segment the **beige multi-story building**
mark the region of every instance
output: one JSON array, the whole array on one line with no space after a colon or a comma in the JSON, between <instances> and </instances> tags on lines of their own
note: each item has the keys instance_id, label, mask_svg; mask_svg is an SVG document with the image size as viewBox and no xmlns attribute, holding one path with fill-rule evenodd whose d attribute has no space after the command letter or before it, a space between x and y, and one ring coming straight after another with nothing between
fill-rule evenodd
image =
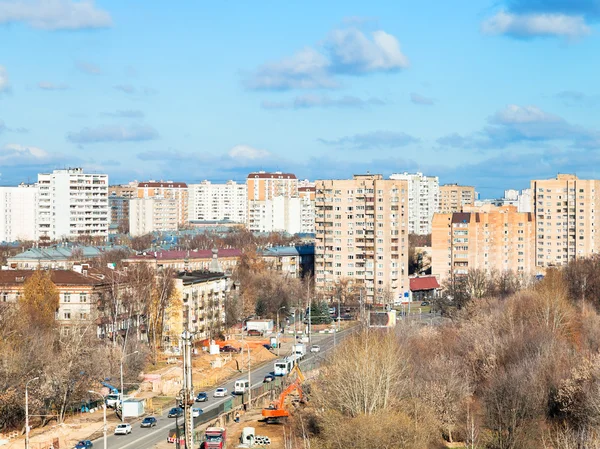
<instances>
[{"instance_id":1,"label":"beige multi-story building","mask_svg":"<svg viewBox=\"0 0 600 449\"><path fill-rule=\"evenodd\" d=\"M160 198L175 200L177 205L177 222L180 226L184 226L187 222L188 218L188 187L186 183L169 181L150 181L139 183L137 187L137 198L145 198L162 197Z\"/></svg>"},{"instance_id":2,"label":"beige multi-story building","mask_svg":"<svg viewBox=\"0 0 600 449\"><path fill-rule=\"evenodd\" d=\"M129 198L129 199L138 197L137 191L138 183L137 181L133 181L126 184L109 186L109 196L125 198Z\"/></svg>"},{"instance_id":3,"label":"beige multi-story building","mask_svg":"<svg viewBox=\"0 0 600 449\"><path fill-rule=\"evenodd\" d=\"M555 179L539 180L531 180L532 208L537 225L535 238L536 254L536 263L538 267L545 267L566 265L569 261L599 253L600 247L600 234L597 239L596 230L600 230L600 180L579 180L576 175L560 174Z\"/></svg>"},{"instance_id":4,"label":"beige multi-story building","mask_svg":"<svg viewBox=\"0 0 600 449\"><path fill-rule=\"evenodd\" d=\"M463 206L474 204L476 197L474 186L463 186L456 184L447 184L439 186L439 213L453 213L462 211Z\"/></svg>"},{"instance_id":5,"label":"beige multi-story building","mask_svg":"<svg viewBox=\"0 0 600 449\"><path fill-rule=\"evenodd\" d=\"M159 197L150 197L148 198L135 198L129 200L129 233L134 237L158 231L177 231L179 222L179 204L176 199Z\"/></svg>"},{"instance_id":6,"label":"beige multi-story building","mask_svg":"<svg viewBox=\"0 0 600 449\"><path fill-rule=\"evenodd\" d=\"M357 175L347 180L320 180L316 182L315 226L316 230L315 259L315 280L317 290L326 295L335 290L335 284L342 280L348 280L364 293L367 302L376 303L393 300L408 291L408 182L404 180L386 180L380 175Z\"/></svg>"},{"instance_id":7,"label":"beige multi-story building","mask_svg":"<svg viewBox=\"0 0 600 449\"><path fill-rule=\"evenodd\" d=\"M465 212L449 213L438 213L434 215L432 229L432 273L442 282L454 276L466 275L470 269L481 269L489 273L493 271L500 272L512 271L522 276L535 275L535 223L532 213L519 213L516 206L496 206L488 204L478 208L473 206L465 206Z\"/></svg>"},{"instance_id":8,"label":"beige multi-story building","mask_svg":"<svg viewBox=\"0 0 600 449\"><path fill-rule=\"evenodd\" d=\"M248 212L247 226L250 231L257 232L264 232L283 231L293 234L300 232L301 206L298 190L298 180L294 174L278 172L268 173L260 170L260 172L250 173L247 178Z\"/></svg>"}]
</instances>

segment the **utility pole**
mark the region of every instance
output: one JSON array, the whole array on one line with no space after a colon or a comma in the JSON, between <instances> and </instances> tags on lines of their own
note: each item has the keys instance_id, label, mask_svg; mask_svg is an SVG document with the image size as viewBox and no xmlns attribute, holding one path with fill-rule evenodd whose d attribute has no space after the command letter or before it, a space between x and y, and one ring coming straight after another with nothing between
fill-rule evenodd
<instances>
[{"instance_id":1,"label":"utility pole","mask_svg":"<svg viewBox=\"0 0 600 449\"><path fill-rule=\"evenodd\" d=\"M26 382L25 389L25 410L26 414L25 419L26 417L25 430L26 433L25 438L25 449L29 449L29 434L30 430L29 421L28 395L28 386L30 382L40 379L38 378L40 377L36 377Z\"/></svg>"},{"instance_id":2,"label":"utility pole","mask_svg":"<svg viewBox=\"0 0 600 449\"><path fill-rule=\"evenodd\" d=\"M184 413L185 449L193 449L193 424L192 407L194 403L194 395L192 379L192 371L191 348L192 339L193 335L188 330L186 319L185 329L181 336L183 344L183 385L182 398Z\"/></svg>"}]
</instances>

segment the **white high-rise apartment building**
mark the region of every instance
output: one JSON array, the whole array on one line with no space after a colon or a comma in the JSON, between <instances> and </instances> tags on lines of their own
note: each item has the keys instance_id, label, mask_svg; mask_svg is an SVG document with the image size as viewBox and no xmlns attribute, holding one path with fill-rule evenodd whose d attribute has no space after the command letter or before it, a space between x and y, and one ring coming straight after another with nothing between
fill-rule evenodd
<instances>
[{"instance_id":1,"label":"white high-rise apartment building","mask_svg":"<svg viewBox=\"0 0 600 449\"><path fill-rule=\"evenodd\" d=\"M188 209L189 217L189 221L197 220L208 221L218 221L227 220L238 223L245 223L247 218L247 188L246 184L239 184L234 181L229 181L224 184L213 184L209 181L205 180L198 184L188 184L189 196L189 204Z\"/></svg>"},{"instance_id":2,"label":"white high-rise apartment building","mask_svg":"<svg viewBox=\"0 0 600 449\"><path fill-rule=\"evenodd\" d=\"M316 189L313 182L311 186L302 186L298 188L300 199L301 220L300 225L300 233L309 234L315 234L315 201Z\"/></svg>"},{"instance_id":3,"label":"white high-rise apartment building","mask_svg":"<svg viewBox=\"0 0 600 449\"><path fill-rule=\"evenodd\" d=\"M54 240L64 238L74 238L79 236L106 237L108 233L109 221L108 192L108 175L84 173L82 168L71 168L67 169L55 170L51 173L38 174L38 183L37 238Z\"/></svg>"},{"instance_id":4,"label":"white high-rise apartment building","mask_svg":"<svg viewBox=\"0 0 600 449\"><path fill-rule=\"evenodd\" d=\"M0 242L6 242L35 240L36 232L36 208L38 192L37 185L26 184L22 184L16 187L0 187Z\"/></svg>"},{"instance_id":5,"label":"white high-rise apartment building","mask_svg":"<svg viewBox=\"0 0 600 449\"><path fill-rule=\"evenodd\" d=\"M158 197L134 198L129 200L129 231L132 236L137 236L146 234L157 231L175 231L178 229L179 203L177 199L171 198Z\"/></svg>"},{"instance_id":6,"label":"white high-rise apartment building","mask_svg":"<svg viewBox=\"0 0 600 449\"><path fill-rule=\"evenodd\" d=\"M282 231L292 234L301 232L301 204L298 191L298 181L296 175L289 173L275 172L269 173L261 171L248 174L246 185L248 193L248 213L247 228L253 232L267 232Z\"/></svg>"},{"instance_id":7,"label":"white high-rise apartment building","mask_svg":"<svg viewBox=\"0 0 600 449\"><path fill-rule=\"evenodd\" d=\"M525 212L532 212L532 194L531 189L524 189L520 191L512 189L504 190L504 196L501 200L501 204L497 205L513 205L517 207L518 212L524 213Z\"/></svg>"},{"instance_id":8,"label":"white high-rise apartment building","mask_svg":"<svg viewBox=\"0 0 600 449\"><path fill-rule=\"evenodd\" d=\"M401 174L391 174L390 180L403 180L408 181L408 193L409 203L408 208L409 234L426 235L432 233L432 226L433 214L438 212L439 204L439 181L438 177L432 176L425 176L421 173L412 174L405 172Z\"/></svg>"}]
</instances>

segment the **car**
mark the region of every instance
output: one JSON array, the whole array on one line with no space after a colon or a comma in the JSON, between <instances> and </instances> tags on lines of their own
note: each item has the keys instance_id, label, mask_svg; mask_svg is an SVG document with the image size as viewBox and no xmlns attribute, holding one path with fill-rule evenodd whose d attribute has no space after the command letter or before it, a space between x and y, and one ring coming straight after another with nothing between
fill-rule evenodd
<instances>
[{"instance_id":1,"label":"car","mask_svg":"<svg viewBox=\"0 0 600 449\"><path fill-rule=\"evenodd\" d=\"M146 417L141 423L140 427L144 428L147 427L153 427L157 425L157 419L154 417Z\"/></svg>"},{"instance_id":2,"label":"car","mask_svg":"<svg viewBox=\"0 0 600 449\"><path fill-rule=\"evenodd\" d=\"M310 349L311 354L312 353L315 353L320 352L320 346L315 344L313 344Z\"/></svg>"},{"instance_id":3,"label":"car","mask_svg":"<svg viewBox=\"0 0 600 449\"><path fill-rule=\"evenodd\" d=\"M421 306L428 306L430 303L426 301L423 301L421 304Z\"/></svg>"},{"instance_id":4,"label":"car","mask_svg":"<svg viewBox=\"0 0 600 449\"><path fill-rule=\"evenodd\" d=\"M199 408L193 408L192 411L192 417L196 418L200 416L203 412L203 410Z\"/></svg>"},{"instance_id":5,"label":"car","mask_svg":"<svg viewBox=\"0 0 600 449\"><path fill-rule=\"evenodd\" d=\"M93 447L93 443L89 440L80 440L74 447L74 449L86 449L91 448Z\"/></svg>"},{"instance_id":6,"label":"car","mask_svg":"<svg viewBox=\"0 0 600 449\"><path fill-rule=\"evenodd\" d=\"M204 402L208 401L208 397L207 393L203 392L199 392L195 399L196 402Z\"/></svg>"},{"instance_id":7,"label":"car","mask_svg":"<svg viewBox=\"0 0 600 449\"><path fill-rule=\"evenodd\" d=\"M274 349L273 348L272 345L268 344L264 344L262 345L265 349L270 350Z\"/></svg>"},{"instance_id":8,"label":"car","mask_svg":"<svg viewBox=\"0 0 600 449\"><path fill-rule=\"evenodd\" d=\"M272 382L275 378L273 374L266 374L263 381L265 383Z\"/></svg>"},{"instance_id":9,"label":"car","mask_svg":"<svg viewBox=\"0 0 600 449\"><path fill-rule=\"evenodd\" d=\"M264 334L260 331L255 329L250 329L252 330L248 330L247 333L248 336L261 336Z\"/></svg>"},{"instance_id":10,"label":"car","mask_svg":"<svg viewBox=\"0 0 600 449\"><path fill-rule=\"evenodd\" d=\"M132 430L132 428L130 424L126 423L127 424L120 424L115 428L114 435L124 435L131 434Z\"/></svg>"},{"instance_id":11,"label":"car","mask_svg":"<svg viewBox=\"0 0 600 449\"><path fill-rule=\"evenodd\" d=\"M169 417L167 418L173 418L180 417L183 415L184 411L181 407L174 407L170 409L167 416Z\"/></svg>"},{"instance_id":12,"label":"car","mask_svg":"<svg viewBox=\"0 0 600 449\"><path fill-rule=\"evenodd\" d=\"M221 348L221 352L230 353L238 353L242 350L229 345L226 345Z\"/></svg>"},{"instance_id":13,"label":"car","mask_svg":"<svg viewBox=\"0 0 600 449\"><path fill-rule=\"evenodd\" d=\"M118 394L110 394L105 397L105 402L107 407L111 408L115 408L117 405L120 399L120 395Z\"/></svg>"},{"instance_id":14,"label":"car","mask_svg":"<svg viewBox=\"0 0 600 449\"><path fill-rule=\"evenodd\" d=\"M216 389L213 396L216 397L225 397L227 393L227 389L223 387L221 387Z\"/></svg>"}]
</instances>

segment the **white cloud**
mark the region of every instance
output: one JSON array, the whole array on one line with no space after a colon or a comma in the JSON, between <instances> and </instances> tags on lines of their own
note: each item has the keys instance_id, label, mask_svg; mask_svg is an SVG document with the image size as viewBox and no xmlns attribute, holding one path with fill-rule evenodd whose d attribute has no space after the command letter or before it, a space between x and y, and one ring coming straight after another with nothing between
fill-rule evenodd
<instances>
[{"instance_id":1,"label":"white cloud","mask_svg":"<svg viewBox=\"0 0 600 449\"><path fill-rule=\"evenodd\" d=\"M519 38L527 38L539 36L548 36L573 38L588 35L591 31L583 16L579 15L571 15L560 13L515 14L504 11L500 11L495 15L482 23L482 32L486 34L495 35L503 34Z\"/></svg>"},{"instance_id":2,"label":"white cloud","mask_svg":"<svg viewBox=\"0 0 600 449\"><path fill-rule=\"evenodd\" d=\"M380 30L373 32L371 41L362 31L355 28L339 29L331 32L325 44L329 51L332 64L332 70L337 73L346 73L353 74L396 70L409 67L408 58L401 52L398 40L392 35Z\"/></svg>"},{"instance_id":3,"label":"white cloud","mask_svg":"<svg viewBox=\"0 0 600 449\"><path fill-rule=\"evenodd\" d=\"M126 85L117 85L113 86L114 88L115 89L128 94L132 94L135 93L135 87L129 84L124 84Z\"/></svg>"},{"instance_id":4,"label":"white cloud","mask_svg":"<svg viewBox=\"0 0 600 449\"><path fill-rule=\"evenodd\" d=\"M325 108L335 107L340 108L356 108L361 109L366 107L375 105L379 106L387 104L384 100L374 97L363 99L353 96L346 96L338 98L332 98L323 95L308 94L295 97L292 101L277 102L269 101L263 101L260 106L264 109L303 109L320 107Z\"/></svg>"},{"instance_id":5,"label":"white cloud","mask_svg":"<svg viewBox=\"0 0 600 449\"><path fill-rule=\"evenodd\" d=\"M564 121L562 118L556 115L546 112L535 106L521 106L512 104L497 112L492 116L491 121L495 123L504 124L546 123L555 123Z\"/></svg>"},{"instance_id":6,"label":"white cloud","mask_svg":"<svg viewBox=\"0 0 600 449\"><path fill-rule=\"evenodd\" d=\"M20 145L21 144L6 144L3 148L5 150L12 151L17 154L29 154L35 158L40 159L48 157L48 153L44 150L37 147Z\"/></svg>"},{"instance_id":7,"label":"white cloud","mask_svg":"<svg viewBox=\"0 0 600 449\"><path fill-rule=\"evenodd\" d=\"M115 125L108 125L95 128L85 128L78 132L68 133L67 140L74 143L84 144L106 142L132 142L153 140L158 138L158 132L150 126L144 125L133 125L128 127Z\"/></svg>"},{"instance_id":8,"label":"white cloud","mask_svg":"<svg viewBox=\"0 0 600 449\"><path fill-rule=\"evenodd\" d=\"M435 104L435 100L413 92L410 95L411 102L415 104L422 105L430 106Z\"/></svg>"},{"instance_id":9,"label":"white cloud","mask_svg":"<svg viewBox=\"0 0 600 449\"><path fill-rule=\"evenodd\" d=\"M93 0L84 0L80 1L70 0L5 0L0 2L0 23L24 22L34 28L47 30L105 28L112 26L112 20L109 13L96 7Z\"/></svg>"},{"instance_id":10,"label":"white cloud","mask_svg":"<svg viewBox=\"0 0 600 449\"><path fill-rule=\"evenodd\" d=\"M245 86L251 89L272 90L335 88L340 84L335 75L364 75L369 73L396 71L409 67L408 58L402 53L398 40L392 35L380 30L372 32L370 38L357 28L345 28L332 31L327 38L323 41L318 49L307 47L288 57L261 65L250 75L244 81Z\"/></svg>"},{"instance_id":11,"label":"white cloud","mask_svg":"<svg viewBox=\"0 0 600 449\"><path fill-rule=\"evenodd\" d=\"M228 153L229 157L236 159L241 159L252 160L263 159L271 156L270 152L266 150L262 149L257 149L247 145L237 145L230 149Z\"/></svg>"},{"instance_id":12,"label":"white cloud","mask_svg":"<svg viewBox=\"0 0 600 449\"><path fill-rule=\"evenodd\" d=\"M43 90L64 90L68 89L68 85L60 83L58 84L46 81L42 81L38 83L38 87Z\"/></svg>"},{"instance_id":13,"label":"white cloud","mask_svg":"<svg viewBox=\"0 0 600 449\"><path fill-rule=\"evenodd\" d=\"M9 81L8 74L5 68L5 67L0 65L0 93L4 91L8 91L10 87Z\"/></svg>"},{"instance_id":14,"label":"white cloud","mask_svg":"<svg viewBox=\"0 0 600 449\"><path fill-rule=\"evenodd\" d=\"M81 71L85 73L95 75L99 75L102 73L102 69L98 66L92 63L90 63L82 61L77 61L75 65Z\"/></svg>"}]
</instances>

